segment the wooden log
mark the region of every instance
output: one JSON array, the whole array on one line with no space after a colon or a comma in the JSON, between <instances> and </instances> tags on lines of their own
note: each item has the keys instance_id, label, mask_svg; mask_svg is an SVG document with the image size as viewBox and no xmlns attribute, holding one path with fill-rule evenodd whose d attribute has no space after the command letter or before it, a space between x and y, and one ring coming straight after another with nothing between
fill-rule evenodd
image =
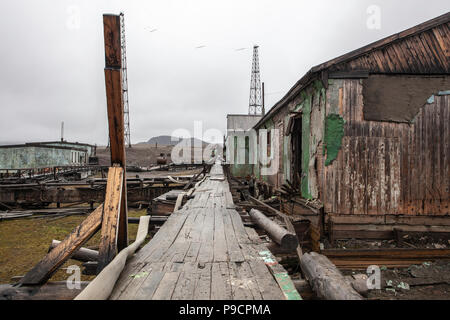
<instances>
[{"instance_id":1,"label":"wooden log","mask_svg":"<svg viewBox=\"0 0 450 320\"><path fill-rule=\"evenodd\" d=\"M252 209L249 214L254 222L268 233L272 240L279 244L282 248L295 250L298 246L298 240L296 235L290 232L283 228L275 222L271 220L258 210Z\"/></svg>"},{"instance_id":2,"label":"wooden log","mask_svg":"<svg viewBox=\"0 0 450 320\"><path fill-rule=\"evenodd\" d=\"M124 129L124 114L123 99L122 76L121 44L120 15L103 15L104 31L105 53L105 79L107 102L107 109L109 128L109 133L111 157L111 164L119 164L123 169L123 176L126 176L126 161ZM119 251L128 246L127 197L127 184L123 183L121 206L117 234L117 247Z\"/></svg>"},{"instance_id":3,"label":"wooden log","mask_svg":"<svg viewBox=\"0 0 450 320\"><path fill-rule=\"evenodd\" d=\"M260 201L253 197L249 195L248 194L248 198L255 203L259 205L261 205L265 207L272 212L282 218L286 225L288 229L288 231L296 235L295 229L293 225L289 216L270 206L261 201ZM303 253L300 245L296 246L296 250L299 260L300 260ZM297 240L298 242L298 238L297 236Z\"/></svg>"},{"instance_id":4,"label":"wooden log","mask_svg":"<svg viewBox=\"0 0 450 320\"><path fill-rule=\"evenodd\" d=\"M123 187L123 168L119 167L113 167L109 169L108 179L103 214L103 219L101 237L99 248L98 267L98 273L111 261L112 261L118 252L117 240L119 219L121 211L121 203Z\"/></svg>"},{"instance_id":5,"label":"wooden log","mask_svg":"<svg viewBox=\"0 0 450 320\"><path fill-rule=\"evenodd\" d=\"M20 287L8 284L4 285L0 285L0 300L71 300L75 298L90 282L84 281L80 282L80 289L68 289L66 281L59 281L57 282L50 282L42 286L22 286Z\"/></svg>"},{"instance_id":6,"label":"wooden log","mask_svg":"<svg viewBox=\"0 0 450 320\"><path fill-rule=\"evenodd\" d=\"M98 259L98 251L89 249L87 248L80 248L72 255L71 259L74 259L83 262L93 261L97 261ZM56 248L56 247L62 242L57 240L53 240L49 248L49 252Z\"/></svg>"},{"instance_id":7,"label":"wooden log","mask_svg":"<svg viewBox=\"0 0 450 320\"><path fill-rule=\"evenodd\" d=\"M34 285L41 284L47 281L60 266L66 261L86 242L98 231L101 225L103 216L103 203L85 219L80 225L75 228L73 232L62 241L55 249L51 251L31 270L24 276L20 282L21 285Z\"/></svg>"},{"instance_id":8,"label":"wooden log","mask_svg":"<svg viewBox=\"0 0 450 320\"><path fill-rule=\"evenodd\" d=\"M327 300L363 300L362 296L349 284L341 273L331 261L326 257L317 253L313 252L312 253L303 255L300 262L303 273L318 297Z\"/></svg>"}]
</instances>

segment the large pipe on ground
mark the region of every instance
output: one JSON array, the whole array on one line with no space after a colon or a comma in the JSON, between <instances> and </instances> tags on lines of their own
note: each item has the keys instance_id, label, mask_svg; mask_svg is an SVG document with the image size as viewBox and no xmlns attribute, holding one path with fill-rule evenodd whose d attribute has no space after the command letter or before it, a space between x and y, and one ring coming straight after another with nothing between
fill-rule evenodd
<instances>
[{"instance_id":1,"label":"large pipe on ground","mask_svg":"<svg viewBox=\"0 0 450 320\"><path fill-rule=\"evenodd\" d=\"M258 210L252 209L249 214L254 222L268 233L271 239L280 245L284 249L291 250L295 250L298 246L298 239L296 235L290 232L283 228L275 222L271 220Z\"/></svg>"}]
</instances>

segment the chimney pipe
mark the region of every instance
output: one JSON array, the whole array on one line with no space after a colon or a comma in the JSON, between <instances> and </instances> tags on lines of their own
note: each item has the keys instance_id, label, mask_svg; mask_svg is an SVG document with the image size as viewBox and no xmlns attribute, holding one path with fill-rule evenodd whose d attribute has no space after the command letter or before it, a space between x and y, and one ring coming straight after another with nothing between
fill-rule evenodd
<instances>
[{"instance_id":1,"label":"chimney pipe","mask_svg":"<svg viewBox=\"0 0 450 320\"><path fill-rule=\"evenodd\" d=\"M61 142L64 142L64 121L62 121L61 124Z\"/></svg>"}]
</instances>

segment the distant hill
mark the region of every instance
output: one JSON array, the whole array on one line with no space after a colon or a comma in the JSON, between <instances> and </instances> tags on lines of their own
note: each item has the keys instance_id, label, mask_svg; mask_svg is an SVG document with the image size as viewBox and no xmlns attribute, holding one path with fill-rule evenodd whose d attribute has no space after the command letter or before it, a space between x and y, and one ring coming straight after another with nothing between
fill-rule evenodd
<instances>
[{"instance_id":1,"label":"distant hill","mask_svg":"<svg viewBox=\"0 0 450 320\"><path fill-rule=\"evenodd\" d=\"M179 138L168 136L162 135L164 136L160 136L154 137L147 141L146 143L152 145L158 144L158 146L173 146L177 145L180 141ZM209 144L197 138L190 138L191 142L191 146L194 146L194 143L197 143L199 145L205 146Z\"/></svg>"}]
</instances>

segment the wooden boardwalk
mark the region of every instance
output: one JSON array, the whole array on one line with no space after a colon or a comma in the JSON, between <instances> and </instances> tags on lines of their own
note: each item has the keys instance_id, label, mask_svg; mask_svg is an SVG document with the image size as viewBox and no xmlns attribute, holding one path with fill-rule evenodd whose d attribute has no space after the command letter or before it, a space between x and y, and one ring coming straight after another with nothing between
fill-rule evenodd
<instances>
[{"instance_id":1,"label":"wooden boardwalk","mask_svg":"<svg viewBox=\"0 0 450 320\"><path fill-rule=\"evenodd\" d=\"M250 300L301 299L285 270L281 267L260 240L255 231L244 227L238 212L234 208L232 197L220 163L216 163L207 177L197 188L192 199L188 200L182 209L172 214L150 242L139 251L130 259L117 282L109 299L173 299L188 300L193 299L212 300Z\"/></svg>"}]
</instances>

